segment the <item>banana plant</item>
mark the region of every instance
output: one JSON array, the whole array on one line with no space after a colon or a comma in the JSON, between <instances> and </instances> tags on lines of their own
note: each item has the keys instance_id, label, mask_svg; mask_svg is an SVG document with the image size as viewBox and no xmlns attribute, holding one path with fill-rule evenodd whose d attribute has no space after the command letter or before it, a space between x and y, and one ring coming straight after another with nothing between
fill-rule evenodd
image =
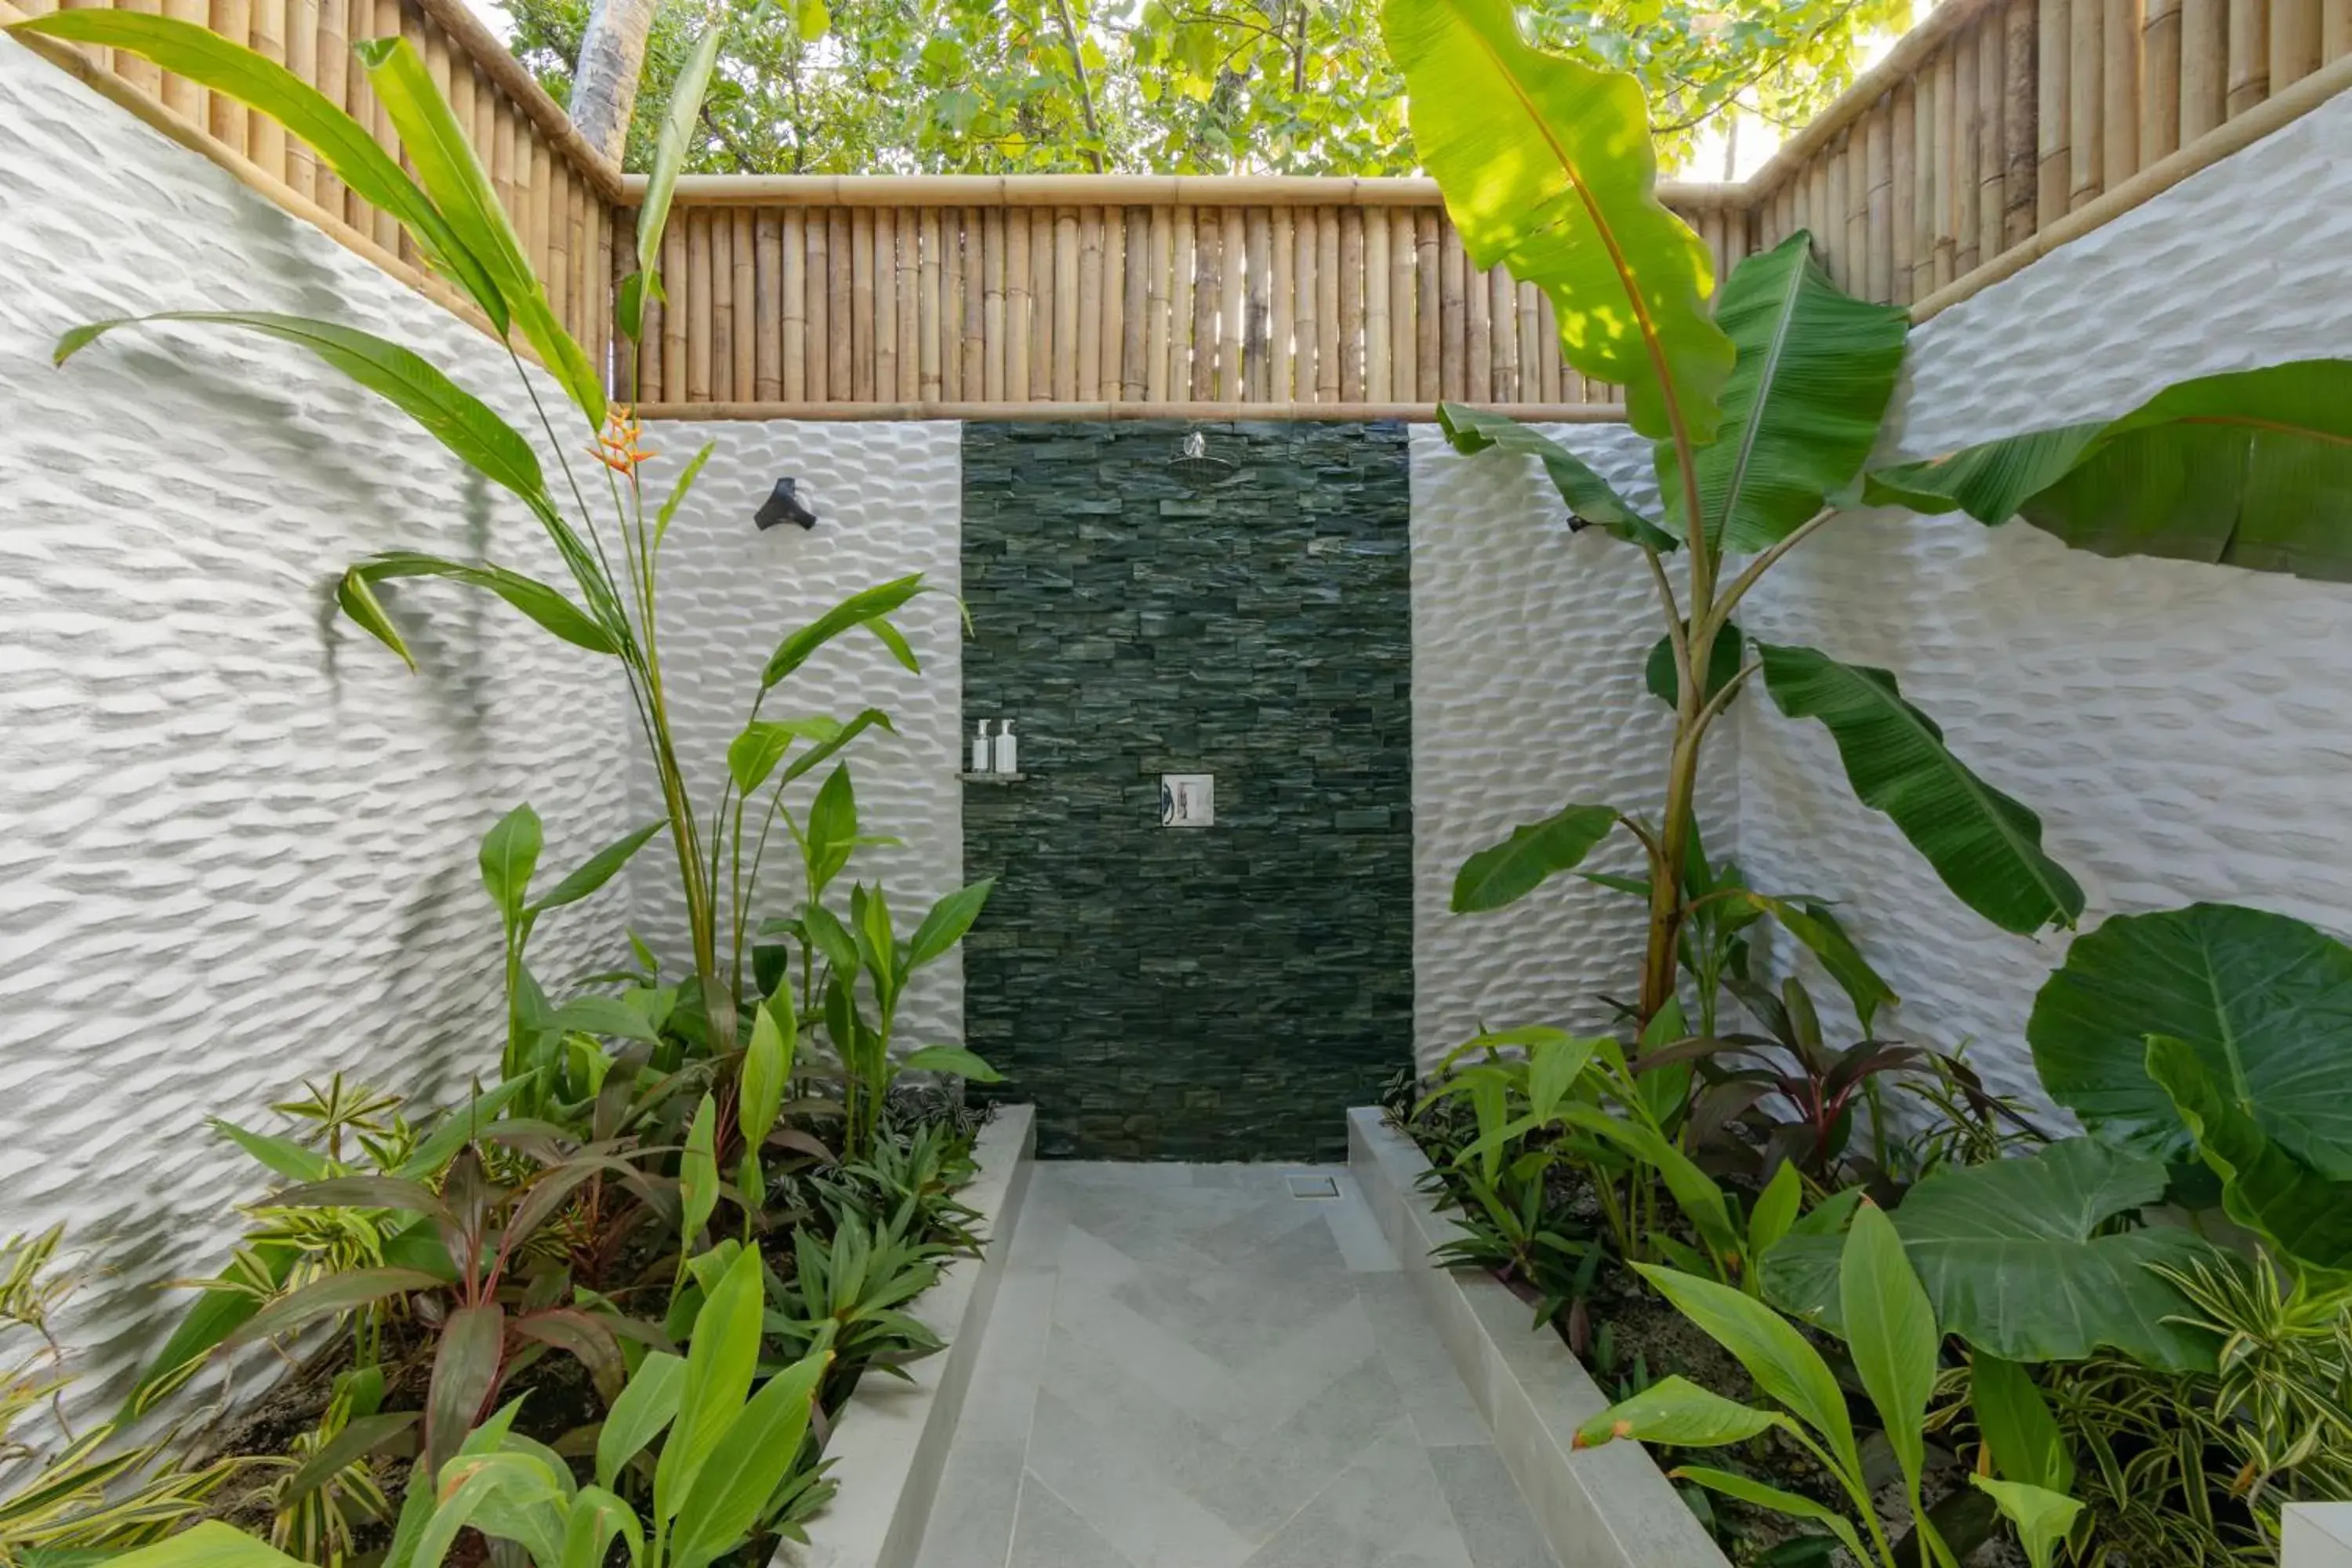
<instances>
[{"instance_id":1,"label":"banana plant","mask_svg":"<svg viewBox=\"0 0 2352 1568\"><path fill-rule=\"evenodd\" d=\"M1663 515L1648 516L1563 445L1500 416L1449 404L1439 418L1459 451L1499 450L1538 458L1580 527L1597 527L1643 554L1664 631L1656 662L1675 715L1660 809L1647 819L1608 804L1575 803L1471 860L1454 889L1457 910L1496 909L1574 866L1622 826L1647 857L1648 931L1636 1021L1645 1026L1674 996L1678 936L1692 910L1681 885L1703 743L1743 687L1758 676L1783 715L1822 722L1862 802L1886 814L1962 903L2020 935L2074 924L2084 905L2081 886L2042 847L2040 819L1965 766L1887 671L1843 663L1812 648L1749 639L1733 619L1743 600L1790 553L1860 505L1966 511L1990 524L2021 514L2074 545L2352 579L2352 361L2307 362L2181 383L2123 418L2006 437L1934 461L1865 469L1905 358L1906 314L1842 294L1813 260L1802 232L1740 263L1718 294L1706 247L1656 200L1654 157L1638 83L1528 46L1509 0L1385 0L1382 26L1407 85L1414 140L1476 267L1500 266L1543 290L1557 310L1565 359L1591 378L1624 386L1629 424L1654 441Z\"/></svg>"},{"instance_id":2,"label":"banana plant","mask_svg":"<svg viewBox=\"0 0 2352 1568\"><path fill-rule=\"evenodd\" d=\"M1672 1476L1736 1500L1823 1526L1858 1563L1896 1568L1902 1561L1882 1525L1844 1389L1825 1359L1798 1329L1757 1300L1714 1281L1654 1265L1639 1265L1642 1275L1688 1319L1740 1363L1770 1406L1744 1405L1677 1376L1664 1379L1587 1421L1572 1440L1579 1449L1627 1438L1685 1447L1727 1447L1777 1429L1810 1453L1846 1498L1843 1511L1727 1468L1679 1465ZM1937 1568L1957 1568L1956 1555L1930 1519L1924 1490L1927 1414L1940 1366L1941 1334L1926 1292L1886 1215L1864 1200L1843 1242L1838 1273L1843 1333L1853 1372L1895 1458L1914 1535ZM2028 1480L1978 1479L1977 1483L2017 1528L2035 1568L2048 1568L2053 1551L2081 1505L2054 1487Z\"/></svg>"}]
</instances>

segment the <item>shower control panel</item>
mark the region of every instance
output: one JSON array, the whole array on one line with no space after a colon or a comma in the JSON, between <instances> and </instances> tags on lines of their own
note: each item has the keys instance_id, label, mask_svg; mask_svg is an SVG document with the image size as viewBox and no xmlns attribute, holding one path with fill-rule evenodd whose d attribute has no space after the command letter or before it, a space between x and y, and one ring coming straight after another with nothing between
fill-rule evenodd
<instances>
[{"instance_id":1,"label":"shower control panel","mask_svg":"<svg viewBox=\"0 0 2352 1568\"><path fill-rule=\"evenodd\" d=\"M1160 823L1165 827L1196 828L1214 825L1213 775L1202 773L1162 774L1160 796Z\"/></svg>"}]
</instances>

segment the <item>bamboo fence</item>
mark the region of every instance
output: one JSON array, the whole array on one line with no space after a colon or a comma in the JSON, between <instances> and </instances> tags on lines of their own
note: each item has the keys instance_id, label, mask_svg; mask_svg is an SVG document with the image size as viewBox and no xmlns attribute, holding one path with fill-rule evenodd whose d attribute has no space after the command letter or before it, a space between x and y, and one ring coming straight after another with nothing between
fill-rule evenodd
<instances>
[{"instance_id":1,"label":"bamboo fence","mask_svg":"<svg viewBox=\"0 0 2352 1568\"><path fill-rule=\"evenodd\" d=\"M667 303L650 306L642 355L629 356L610 328L612 290L635 265L632 233L642 186L589 149L558 107L459 0L116 0L205 24L282 62L395 144L348 45L396 32L415 42L468 132L565 324L647 415L760 417L1424 417L1443 399L1557 418L1619 418L1614 388L1591 384L1562 362L1555 308L1531 286L1472 267L1428 180L1126 176L698 176L681 180L662 258ZM1947 0L1745 184L1662 185L1660 196L1702 237L1721 275L1801 228L1843 288L1927 318L2322 103L2352 82L2352 0ZM395 273L452 300L396 230L267 121L137 58L36 45L128 108ZM0 20L41 9L102 0L0 0Z\"/></svg>"}]
</instances>

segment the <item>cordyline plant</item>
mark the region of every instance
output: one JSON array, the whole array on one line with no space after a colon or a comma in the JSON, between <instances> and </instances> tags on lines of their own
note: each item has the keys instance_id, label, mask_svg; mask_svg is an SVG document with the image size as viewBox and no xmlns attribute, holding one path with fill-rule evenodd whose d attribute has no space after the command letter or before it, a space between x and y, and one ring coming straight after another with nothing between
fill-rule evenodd
<instances>
[{"instance_id":1,"label":"cordyline plant","mask_svg":"<svg viewBox=\"0 0 2352 1568\"><path fill-rule=\"evenodd\" d=\"M89 323L64 334L54 355L59 364L114 329L140 322L182 322L245 330L300 346L403 410L469 466L523 501L552 543L578 596L506 567L403 551L376 554L348 568L336 591L342 611L415 668L414 656L375 592L383 582L418 575L448 578L494 594L559 639L618 661L663 797L714 1048L731 1050L738 1023L735 977L720 955L718 836L727 819L723 804L707 846L673 740L656 622L656 563L664 537L711 448L688 461L667 497L648 497L640 470L654 453L628 404L608 401L598 369L558 320L484 169L414 47L398 37L359 42L354 48L415 173L414 179L365 128L287 68L196 24L126 11L79 11L42 16L10 29L131 52L271 118L312 149L356 195L399 220L428 266L464 291L506 346L560 472L551 478L529 439L428 363L402 346L337 323L266 312L176 311ZM617 327L631 343L641 340L646 300L662 298L656 265L672 193L722 38L716 27L700 38L677 82L636 225L637 269L619 289ZM759 701L830 637L863 626L911 668L915 656L885 617L921 587L906 579L862 594L782 642L762 670ZM518 332L561 387L572 406L549 409L511 344ZM879 715L798 735L831 753Z\"/></svg>"},{"instance_id":2,"label":"cordyline plant","mask_svg":"<svg viewBox=\"0 0 2352 1568\"><path fill-rule=\"evenodd\" d=\"M1741 263L1717 299L1706 246L1659 202L1644 101L1636 79L1549 55L1526 44L1508 0L1386 0L1383 27L1409 86L1413 138L1475 263L1538 285L1556 305L1566 360L1592 379L1624 385L1629 424L1654 442L1664 515L1648 517L1564 446L1499 416L1448 405L1440 415L1457 449L1499 448L1538 458L1580 527L1596 526L1641 552L1654 585L1665 632L1653 685L1675 710L1661 810L1645 820L1612 805L1576 803L1469 860L1454 892L1456 910L1494 910L1579 864L1621 825L1646 852L1649 924L1636 1022L1645 1026L1675 995L1680 937L1702 892L1690 884L1696 784L1703 742L1741 688L1758 674L1783 714L1822 721L1862 801L1887 814L1958 899L2003 929L2024 935L2076 921L2084 891L2042 847L2039 818L1964 766L1887 671L1846 664L1809 647L1750 640L1732 618L1748 594L1790 552L1855 507L1897 505L1926 513L1963 510L1987 524L2021 515L2074 547L2352 579L2352 361L2308 361L2179 383L2124 416L2003 437L1941 458L1865 470L1904 359L1906 313L1842 294L1814 262L1804 233ZM1770 911L1853 990L1852 944L1813 907L1790 899Z\"/></svg>"}]
</instances>

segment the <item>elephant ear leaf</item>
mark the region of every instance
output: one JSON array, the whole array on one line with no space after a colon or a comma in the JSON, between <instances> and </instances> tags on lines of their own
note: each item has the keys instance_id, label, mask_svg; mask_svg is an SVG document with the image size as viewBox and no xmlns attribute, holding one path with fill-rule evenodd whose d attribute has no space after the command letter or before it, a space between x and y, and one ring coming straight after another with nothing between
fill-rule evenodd
<instances>
[{"instance_id":1,"label":"elephant ear leaf","mask_svg":"<svg viewBox=\"0 0 2352 1568\"><path fill-rule=\"evenodd\" d=\"M1545 291L1557 309L1565 358L1590 378L1626 386L1630 424L1653 439L1683 432L1696 442L1713 438L1719 416L1715 401L1733 362L1733 347L1705 308L1714 282L1708 251L1696 235L1659 202L1643 90L1635 78L1539 51L1524 41L1511 0L1385 0L1381 22L1391 54L1405 77L1413 141L1426 169L1436 178L1469 255L1482 271L1498 265Z\"/></svg>"},{"instance_id":2,"label":"elephant ear leaf","mask_svg":"<svg viewBox=\"0 0 2352 1568\"><path fill-rule=\"evenodd\" d=\"M1903 699L1894 676L1879 668L1844 665L1810 648L1758 644L1768 689L1783 715L1819 719L1831 732L1854 791L1864 804L1885 813L1960 900L2006 931L2029 936L2050 925L2071 927L2084 908L2084 892L2072 876L2042 849L2040 819L2026 807L1990 786L1951 754L1936 722Z\"/></svg>"},{"instance_id":3,"label":"elephant ear leaf","mask_svg":"<svg viewBox=\"0 0 2352 1568\"><path fill-rule=\"evenodd\" d=\"M2352 1184L2329 1179L2309 1168L2268 1137L2246 1107L2233 1100L2194 1047L2184 1041L2151 1036L2146 1056L2147 1073L2171 1098L2203 1161L2221 1179L2224 1208L2234 1221L2266 1238L2278 1251L2307 1269L2341 1278L2352 1275Z\"/></svg>"},{"instance_id":4,"label":"elephant ear leaf","mask_svg":"<svg viewBox=\"0 0 2352 1568\"><path fill-rule=\"evenodd\" d=\"M1518 827L1504 841L1470 856L1456 876L1451 907L1454 913L1485 912L1516 902L1553 875L1576 868L1618 822L1618 812L1606 805L1574 805L1541 821Z\"/></svg>"},{"instance_id":5,"label":"elephant ear leaf","mask_svg":"<svg viewBox=\"0 0 2352 1568\"><path fill-rule=\"evenodd\" d=\"M2103 1141L2168 1160L2188 1158L2192 1144L2176 1100L2149 1072L2148 1037L2161 1037L2185 1043L2214 1083L2226 1085L2262 1136L2330 1181L2352 1181L2352 1100L2344 1090L2352 1068L2352 948L2290 916L2236 906L2200 903L2179 910L2111 918L2071 945L2063 966L2044 984L2028 1020L2027 1037L2044 1088Z\"/></svg>"},{"instance_id":6,"label":"elephant ear leaf","mask_svg":"<svg viewBox=\"0 0 2352 1568\"><path fill-rule=\"evenodd\" d=\"M1722 397L1723 426L1716 440L1694 453L1694 472L1707 539L1720 550L1748 554L1780 541L1818 512L1828 496L1851 483L1871 454L1904 357L1909 319L1904 309L1863 301L1841 291L1811 257L1811 236L1800 230L1772 250L1748 257L1735 269L1723 292L1715 319L1735 344L1737 357ZM1663 441L1656 449L1661 485L1670 520L1679 524L1682 490L1674 445Z\"/></svg>"},{"instance_id":7,"label":"elephant ear leaf","mask_svg":"<svg viewBox=\"0 0 2352 1568\"><path fill-rule=\"evenodd\" d=\"M1864 500L1929 513L1962 510L1984 523L1999 523L2017 515L2074 547L2109 556L2144 555L2238 566L2332 581L2352 578L2352 359L2304 361L2182 381L2116 420L2072 425L1979 444L1930 461L1896 465L1865 476Z\"/></svg>"},{"instance_id":8,"label":"elephant ear leaf","mask_svg":"<svg viewBox=\"0 0 2352 1568\"><path fill-rule=\"evenodd\" d=\"M1680 543L1622 497L1608 481L1566 447L1541 431L1504 415L1457 404L1440 403L1436 421L1453 449L1466 456L1490 449L1537 458L1570 512L1572 531L1594 525L1622 541L1667 552Z\"/></svg>"}]
</instances>

